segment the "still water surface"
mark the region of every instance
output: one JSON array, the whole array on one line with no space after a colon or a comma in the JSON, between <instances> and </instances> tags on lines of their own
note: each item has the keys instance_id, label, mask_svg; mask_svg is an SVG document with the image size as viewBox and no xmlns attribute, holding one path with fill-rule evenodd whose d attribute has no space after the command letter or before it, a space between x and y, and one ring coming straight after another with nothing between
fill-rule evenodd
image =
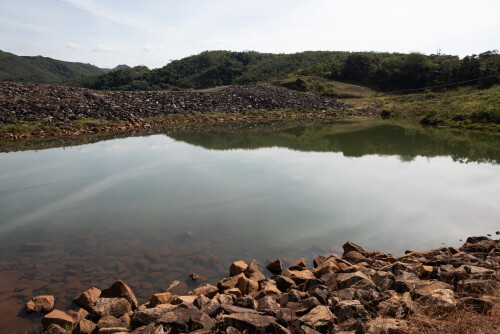
<instances>
[{"instance_id":1,"label":"still water surface","mask_svg":"<svg viewBox=\"0 0 500 334\"><path fill-rule=\"evenodd\" d=\"M351 240L369 249L400 254L407 249L420 250L447 245L461 245L459 239L493 232L499 229L500 202L500 136L386 124L337 124L295 126L282 129L243 129L236 131L196 131L113 139L89 144L40 150L0 153L0 321L4 325L0 333L21 332L34 326L35 317L26 318L21 310L24 303L34 295L49 293L56 295L56 307L68 309L74 296L93 285L104 289L116 279L122 279L132 287L142 302L174 280L184 281L192 288L188 275L193 272L212 283L225 276L231 261L254 258L265 264L271 258L282 257L289 262L303 256L310 262L315 255L341 252L344 241Z\"/></svg>"}]
</instances>

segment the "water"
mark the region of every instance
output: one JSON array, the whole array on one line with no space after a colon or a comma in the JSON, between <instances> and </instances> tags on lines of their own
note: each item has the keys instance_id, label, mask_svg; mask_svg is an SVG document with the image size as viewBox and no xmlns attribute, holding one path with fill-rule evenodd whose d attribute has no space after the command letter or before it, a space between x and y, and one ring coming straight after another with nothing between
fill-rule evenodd
<instances>
[{"instance_id":1,"label":"water","mask_svg":"<svg viewBox=\"0 0 500 334\"><path fill-rule=\"evenodd\" d=\"M279 256L289 263L303 256L311 263L313 256L342 252L342 244L349 239L368 249L400 254L407 249L422 250L446 245L459 246L461 238L495 232L499 229L500 171L500 136L393 124L333 123L321 125L300 126L294 125L225 131L203 130L114 139L74 146L0 153L0 313L1 333L21 332L36 328L38 317L25 315L22 310L24 303L35 295L50 293L56 295L56 307L66 309L78 293L92 286L105 288L118 278L129 284L143 303L173 280L185 281L190 289L196 285L187 277L193 271L212 284L226 275L232 261L256 259L264 263ZM48 142L34 142L35 147L46 146ZM2 150L11 151L13 147L6 143Z\"/></svg>"}]
</instances>

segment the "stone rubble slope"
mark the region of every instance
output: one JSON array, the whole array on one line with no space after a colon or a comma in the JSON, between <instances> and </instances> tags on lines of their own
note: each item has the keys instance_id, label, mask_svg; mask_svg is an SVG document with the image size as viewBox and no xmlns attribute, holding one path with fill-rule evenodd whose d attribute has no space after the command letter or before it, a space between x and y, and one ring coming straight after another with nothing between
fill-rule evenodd
<instances>
[{"instance_id":1,"label":"stone rubble slope","mask_svg":"<svg viewBox=\"0 0 500 334\"><path fill-rule=\"evenodd\" d=\"M346 105L332 98L328 97L294 91L284 88L267 85L222 87L215 90L198 91L112 92L98 91L80 88L30 83L5 83L0 83L0 122L9 123L20 121L44 121L58 125L67 124L72 121L87 118L115 121L125 121L134 122L143 118L158 117L175 114L190 115L215 112L228 113L244 113L255 111L292 109L297 110L321 110L334 109L338 111L346 109Z\"/></svg>"},{"instance_id":2,"label":"stone rubble slope","mask_svg":"<svg viewBox=\"0 0 500 334\"><path fill-rule=\"evenodd\" d=\"M299 260L283 272L281 259L271 262L268 266L273 275L268 278L261 272L256 261L249 263L237 261L231 265L228 276L214 285L203 283L186 295L177 295L167 292L154 294L148 303L139 305L132 290L123 281L117 281L109 288L102 291L93 287L73 299L82 308L78 311L53 310L41 320L46 333L102 334L111 333L159 334L166 333L219 333L223 334L252 333L405 333L408 329L408 316L421 309L432 315L440 316L453 309L466 307L486 316L499 300L500 241L484 237L470 237L461 248L444 247L424 252L407 251L405 255L397 257L377 251L371 252L349 241L344 246L343 257L334 254L327 257L319 256L315 258L313 267L308 267L304 259ZM53 305L45 306L47 300L46 296L28 302L30 309L48 311Z\"/></svg>"}]
</instances>

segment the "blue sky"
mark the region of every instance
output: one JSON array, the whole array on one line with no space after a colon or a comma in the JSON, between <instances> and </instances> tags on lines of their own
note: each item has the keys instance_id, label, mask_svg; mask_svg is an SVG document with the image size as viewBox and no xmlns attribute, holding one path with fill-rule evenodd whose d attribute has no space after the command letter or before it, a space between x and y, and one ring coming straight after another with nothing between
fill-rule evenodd
<instances>
[{"instance_id":1,"label":"blue sky","mask_svg":"<svg viewBox=\"0 0 500 334\"><path fill-rule=\"evenodd\" d=\"M19 55L41 55L63 60L91 63L101 67L113 67L118 64L145 65L151 68L161 67L170 61L208 50L254 50L263 52L286 53L313 50L375 51L436 53L439 48L442 53L463 56L500 48L500 0L432 0L409 1L403 0L251 0L214 0L210 1L188 0L144 0L140 1L96 0L0 0L0 49Z\"/></svg>"}]
</instances>

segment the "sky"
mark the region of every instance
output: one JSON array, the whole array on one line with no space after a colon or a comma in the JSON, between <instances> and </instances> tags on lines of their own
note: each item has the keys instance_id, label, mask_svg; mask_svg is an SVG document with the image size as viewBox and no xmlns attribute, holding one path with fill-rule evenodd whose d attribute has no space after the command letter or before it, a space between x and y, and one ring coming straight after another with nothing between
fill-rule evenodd
<instances>
[{"instance_id":1,"label":"sky","mask_svg":"<svg viewBox=\"0 0 500 334\"><path fill-rule=\"evenodd\" d=\"M173 60L196 54L206 50L256 51L278 53L289 53L312 50L413 52L450 54L464 56L500 48L500 0L494 0L314 0L152 0L0 0L0 49L17 55L28 56L42 55L56 59L89 63L100 67L111 68L119 64L126 64L130 66L145 65L151 68L161 67Z\"/></svg>"}]
</instances>

